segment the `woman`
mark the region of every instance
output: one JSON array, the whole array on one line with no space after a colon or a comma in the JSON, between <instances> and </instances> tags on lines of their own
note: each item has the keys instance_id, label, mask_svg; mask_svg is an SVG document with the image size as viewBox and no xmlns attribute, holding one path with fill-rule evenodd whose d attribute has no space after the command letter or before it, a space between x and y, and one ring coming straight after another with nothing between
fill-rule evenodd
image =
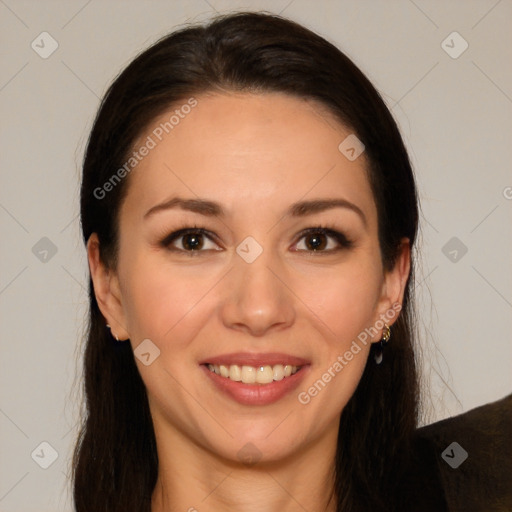
<instances>
[{"instance_id":1,"label":"woman","mask_svg":"<svg viewBox=\"0 0 512 512\"><path fill-rule=\"evenodd\" d=\"M81 194L81 220L91 271L89 329L85 354L85 384L87 412L74 456L74 495L77 511L311 511L428 510L425 499L403 489L414 460L414 434L418 418L418 386L414 352L413 259L418 220L417 194L412 169L397 126L376 90L348 58L324 39L287 19L264 14L239 13L170 34L137 57L115 80L102 102L86 149ZM442 511L443 499L433 491L430 506Z\"/></svg>"}]
</instances>

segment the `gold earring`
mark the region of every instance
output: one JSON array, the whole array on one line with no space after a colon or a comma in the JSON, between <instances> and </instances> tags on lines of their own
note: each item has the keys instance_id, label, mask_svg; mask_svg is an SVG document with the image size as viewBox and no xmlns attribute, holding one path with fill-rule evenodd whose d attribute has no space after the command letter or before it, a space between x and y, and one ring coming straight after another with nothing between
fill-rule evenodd
<instances>
[{"instance_id":1,"label":"gold earring","mask_svg":"<svg viewBox=\"0 0 512 512\"><path fill-rule=\"evenodd\" d=\"M391 335L391 331L390 327L386 324L384 324L384 327L381 340L379 341L375 350L374 359L377 365L381 364L383 359L383 349L388 343L390 339Z\"/></svg>"},{"instance_id":2,"label":"gold earring","mask_svg":"<svg viewBox=\"0 0 512 512\"><path fill-rule=\"evenodd\" d=\"M384 324L384 328L382 338L381 343L387 344L391 336L391 332L390 327L386 324Z\"/></svg>"}]
</instances>

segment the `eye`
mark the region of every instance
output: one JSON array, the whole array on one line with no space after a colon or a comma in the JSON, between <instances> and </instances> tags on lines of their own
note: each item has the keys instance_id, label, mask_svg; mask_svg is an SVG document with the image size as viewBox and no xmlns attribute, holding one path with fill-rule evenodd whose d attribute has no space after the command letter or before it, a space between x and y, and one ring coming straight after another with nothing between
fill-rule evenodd
<instances>
[{"instance_id":1,"label":"eye","mask_svg":"<svg viewBox=\"0 0 512 512\"><path fill-rule=\"evenodd\" d=\"M191 228L186 228L175 231L165 237L160 243L160 245L172 251L193 253L196 252L202 252L208 250L219 250L218 245L213 242L212 238L204 228L196 227Z\"/></svg>"},{"instance_id":2,"label":"eye","mask_svg":"<svg viewBox=\"0 0 512 512\"><path fill-rule=\"evenodd\" d=\"M347 249L353 247L353 242L347 238L344 234L334 229L319 226L317 227L309 228L300 234L300 240L304 240L296 244L295 250L299 251L332 253L343 249Z\"/></svg>"},{"instance_id":3,"label":"eye","mask_svg":"<svg viewBox=\"0 0 512 512\"><path fill-rule=\"evenodd\" d=\"M332 253L343 249L347 249L353 247L353 242L347 238L344 234L334 229L321 226L317 226L302 231L299 237L299 241L294 248L295 251L304 251L312 253ZM192 256L196 253L204 252L210 250L222 250L213 240L214 236L208 232L205 228L195 226L181 229L174 231L161 240L160 245L169 250L175 252L187 253Z\"/></svg>"}]
</instances>

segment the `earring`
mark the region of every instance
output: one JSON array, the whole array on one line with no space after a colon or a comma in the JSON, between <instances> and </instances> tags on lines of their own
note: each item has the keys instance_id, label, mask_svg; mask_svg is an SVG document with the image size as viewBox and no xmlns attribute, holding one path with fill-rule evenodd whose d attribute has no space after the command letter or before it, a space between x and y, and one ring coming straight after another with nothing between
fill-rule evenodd
<instances>
[{"instance_id":1,"label":"earring","mask_svg":"<svg viewBox=\"0 0 512 512\"><path fill-rule=\"evenodd\" d=\"M111 336L113 336L118 343L120 341L117 335L113 334L111 330L111 326L108 324L106 324L106 326L110 331Z\"/></svg>"},{"instance_id":2,"label":"earring","mask_svg":"<svg viewBox=\"0 0 512 512\"><path fill-rule=\"evenodd\" d=\"M383 357L383 349L388 343L391 336L391 332L390 327L386 324L384 324L384 328L382 338L378 344L378 346L374 355L375 364L379 365L382 363Z\"/></svg>"}]
</instances>

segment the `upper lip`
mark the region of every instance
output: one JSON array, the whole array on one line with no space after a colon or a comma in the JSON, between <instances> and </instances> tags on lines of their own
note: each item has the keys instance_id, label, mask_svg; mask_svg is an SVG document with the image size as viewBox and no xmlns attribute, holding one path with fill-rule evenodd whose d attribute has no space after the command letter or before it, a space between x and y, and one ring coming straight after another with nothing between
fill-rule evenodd
<instances>
[{"instance_id":1,"label":"upper lip","mask_svg":"<svg viewBox=\"0 0 512 512\"><path fill-rule=\"evenodd\" d=\"M251 366L255 367L264 366L273 366L279 364L297 366L303 366L309 364L307 360L299 357L281 353L232 353L209 357L200 362L200 364L226 365Z\"/></svg>"}]
</instances>

